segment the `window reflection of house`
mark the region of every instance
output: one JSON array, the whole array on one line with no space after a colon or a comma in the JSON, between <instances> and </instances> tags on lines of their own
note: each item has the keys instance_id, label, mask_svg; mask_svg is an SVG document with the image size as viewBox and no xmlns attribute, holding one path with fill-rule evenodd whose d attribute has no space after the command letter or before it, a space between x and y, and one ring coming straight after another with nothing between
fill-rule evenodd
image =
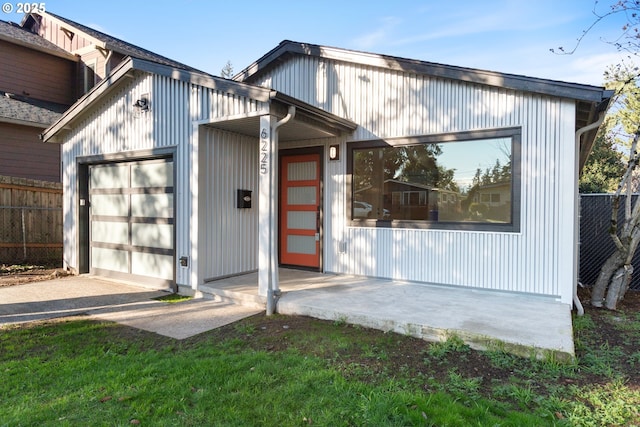
<instances>
[{"instance_id":1,"label":"window reflection of house","mask_svg":"<svg viewBox=\"0 0 640 427\"><path fill-rule=\"evenodd\" d=\"M472 190L469 195L471 202L468 207L469 212L475 219L481 219L492 222L510 222L511 190L511 186L510 182L498 182L479 186Z\"/></svg>"},{"instance_id":2,"label":"window reflection of house","mask_svg":"<svg viewBox=\"0 0 640 427\"><path fill-rule=\"evenodd\" d=\"M373 218L399 220L428 220L432 221L457 219L460 215L460 203L461 195L457 192L435 188L427 185L390 179L386 179L384 185L381 203L379 192L369 186L354 192L359 202L364 202L373 206L372 213L369 217Z\"/></svg>"},{"instance_id":3,"label":"window reflection of house","mask_svg":"<svg viewBox=\"0 0 640 427\"><path fill-rule=\"evenodd\" d=\"M365 217L352 209L351 219L389 219L391 224L377 224L383 226L405 226L449 227L457 223L474 224L493 227L505 224L513 225L513 206L511 189L519 186L513 186L512 164L519 165L520 159L518 152L519 136L516 130L497 131L477 131L473 134L452 134L445 138L441 136L425 137L399 141L370 141L351 144L351 165L353 173L352 196L352 208L356 209L354 202L365 202L372 206L371 214ZM472 162L477 165L476 177L472 177L469 170ZM464 154L473 156L475 160L471 162L464 157Z\"/></svg>"}]
</instances>

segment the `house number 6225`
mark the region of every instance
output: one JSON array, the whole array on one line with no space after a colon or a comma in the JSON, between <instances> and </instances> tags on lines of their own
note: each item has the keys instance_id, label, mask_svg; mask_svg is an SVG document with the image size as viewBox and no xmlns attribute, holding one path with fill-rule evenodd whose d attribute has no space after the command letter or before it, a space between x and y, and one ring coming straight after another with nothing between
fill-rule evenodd
<instances>
[{"instance_id":1,"label":"house number 6225","mask_svg":"<svg viewBox=\"0 0 640 427\"><path fill-rule=\"evenodd\" d=\"M268 135L267 130L263 128L261 131L260 150L260 174L267 174L268 172L269 153L268 148L268 138L267 140Z\"/></svg>"}]
</instances>

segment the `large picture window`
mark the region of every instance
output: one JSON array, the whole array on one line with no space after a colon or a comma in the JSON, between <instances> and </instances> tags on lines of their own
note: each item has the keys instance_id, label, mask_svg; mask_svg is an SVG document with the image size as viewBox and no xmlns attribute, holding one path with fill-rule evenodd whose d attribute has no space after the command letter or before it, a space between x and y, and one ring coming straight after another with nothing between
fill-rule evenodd
<instances>
[{"instance_id":1,"label":"large picture window","mask_svg":"<svg viewBox=\"0 0 640 427\"><path fill-rule=\"evenodd\" d=\"M350 217L352 224L401 227L465 228L469 229L519 231L519 190L520 129L510 128L498 130L480 131L402 139L355 142L349 145L349 172L351 180Z\"/></svg>"}]
</instances>

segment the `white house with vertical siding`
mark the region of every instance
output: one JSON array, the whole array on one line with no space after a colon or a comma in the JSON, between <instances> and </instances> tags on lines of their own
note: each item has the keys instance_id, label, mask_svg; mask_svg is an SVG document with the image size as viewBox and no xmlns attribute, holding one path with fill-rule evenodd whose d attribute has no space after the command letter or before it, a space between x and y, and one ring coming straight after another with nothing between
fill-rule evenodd
<instances>
[{"instance_id":1,"label":"white house with vertical siding","mask_svg":"<svg viewBox=\"0 0 640 427\"><path fill-rule=\"evenodd\" d=\"M589 151L609 96L603 88L437 64L335 48L285 41L230 80L133 58L126 60L42 134L45 142L62 144L65 199L64 264L79 273L90 273L185 290L197 290L207 281L258 271L258 294L271 298L278 285L279 265L328 273L356 275L547 296L571 305L577 277L576 216L577 177Z\"/></svg>"}]
</instances>

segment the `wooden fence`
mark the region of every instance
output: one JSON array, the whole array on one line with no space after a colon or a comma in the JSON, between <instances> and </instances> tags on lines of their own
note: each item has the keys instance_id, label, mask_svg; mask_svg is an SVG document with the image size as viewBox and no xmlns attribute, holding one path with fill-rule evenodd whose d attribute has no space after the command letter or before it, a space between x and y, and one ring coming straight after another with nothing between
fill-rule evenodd
<instances>
[{"instance_id":1,"label":"wooden fence","mask_svg":"<svg viewBox=\"0 0 640 427\"><path fill-rule=\"evenodd\" d=\"M63 240L62 185L57 183L19 178L0 176L0 264L10 265L23 263L62 266L62 244Z\"/></svg>"}]
</instances>

